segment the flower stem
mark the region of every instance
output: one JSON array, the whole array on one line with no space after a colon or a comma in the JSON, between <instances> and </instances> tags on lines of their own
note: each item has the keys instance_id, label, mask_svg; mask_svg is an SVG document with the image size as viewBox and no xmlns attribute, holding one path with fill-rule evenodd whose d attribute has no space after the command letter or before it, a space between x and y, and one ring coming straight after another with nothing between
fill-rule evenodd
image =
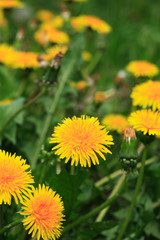
<instances>
[{"instance_id":1,"label":"flower stem","mask_svg":"<svg viewBox=\"0 0 160 240\"><path fill-rule=\"evenodd\" d=\"M128 211L126 218L123 223L122 227L117 238L116 239L116 240L120 240L122 239L128 225L131 218L132 214L136 201L138 195L142 182L144 170L146 157L146 153L147 149L145 148L143 153L142 162L139 175L136 185L136 186L132 200L131 204Z\"/></svg>"},{"instance_id":2,"label":"flower stem","mask_svg":"<svg viewBox=\"0 0 160 240\"><path fill-rule=\"evenodd\" d=\"M21 223L23 219L18 219L20 220L17 220L5 226L1 229L0 230L0 235L1 235L9 229L10 229L15 226Z\"/></svg>"},{"instance_id":3,"label":"flower stem","mask_svg":"<svg viewBox=\"0 0 160 240\"><path fill-rule=\"evenodd\" d=\"M110 194L108 199L112 198L117 192L118 191L120 186L122 186L122 185L125 181L126 178L124 172L123 174L112 191L111 194ZM97 217L95 221L97 222L101 222L105 216L109 208L109 206L107 207L102 210L101 211Z\"/></svg>"},{"instance_id":4,"label":"flower stem","mask_svg":"<svg viewBox=\"0 0 160 240\"><path fill-rule=\"evenodd\" d=\"M67 81L73 67L75 59L73 58L68 67L64 73L62 79L59 79L59 85L54 98L53 101L52 105L50 106L50 110L47 115L46 120L45 120L41 135L38 141L33 158L31 163L32 169L34 169L36 165L38 158L40 150L46 136L48 130L50 126L50 123L57 106L59 100L64 87Z\"/></svg>"},{"instance_id":5,"label":"flower stem","mask_svg":"<svg viewBox=\"0 0 160 240\"><path fill-rule=\"evenodd\" d=\"M113 179L114 179L122 174L123 172L122 170L118 170L108 176L105 177L97 181L95 184L96 187L100 187L104 184L108 182ZM157 161L158 159L159 158L155 156L151 158L146 160L145 165L148 165ZM138 163L137 168L140 168L141 167L141 163Z\"/></svg>"},{"instance_id":6,"label":"flower stem","mask_svg":"<svg viewBox=\"0 0 160 240\"><path fill-rule=\"evenodd\" d=\"M71 175L74 175L75 173L75 165L71 165L70 172Z\"/></svg>"},{"instance_id":7,"label":"flower stem","mask_svg":"<svg viewBox=\"0 0 160 240\"><path fill-rule=\"evenodd\" d=\"M4 219L3 210L3 204L1 204L0 207L0 230L3 229L4 224L4 220L3 217ZM2 240L5 240L5 237L3 233L2 236Z\"/></svg>"},{"instance_id":8,"label":"flower stem","mask_svg":"<svg viewBox=\"0 0 160 240\"><path fill-rule=\"evenodd\" d=\"M109 198L106 202L102 203L102 204L85 215L79 218L75 221L72 223L68 225L64 228L63 233L64 233L70 230L71 229L72 229L81 223L86 221L88 219L94 216L98 213L103 209L107 207L113 203L117 198L123 188L124 183L125 181L126 175L123 175L123 180L117 189L112 197L109 197Z\"/></svg>"}]
</instances>

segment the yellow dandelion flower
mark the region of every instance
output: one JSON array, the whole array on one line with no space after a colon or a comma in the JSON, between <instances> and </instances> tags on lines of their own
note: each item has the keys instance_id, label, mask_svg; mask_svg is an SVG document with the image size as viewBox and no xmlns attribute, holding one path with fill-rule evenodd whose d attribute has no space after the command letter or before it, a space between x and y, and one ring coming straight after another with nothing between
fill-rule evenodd
<instances>
[{"instance_id":1,"label":"yellow dandelion flower","mask_svg":"<svg viewBox=\"0 0 160 240\"><path fill-rule=\"evenodd\" d=\"M24 5L24 3L18 0L0 0L0 7L5 8L19 7L23 7Z\"/></svg>"},{"instance_id":2,"label":"yellow dandelion flower","mask_svg":"<svg viewBox=\"0 0 160 240\"><path fill-rule=\"evenodd\" d=\"M108 130L114 130L118 132L118 133L122 133L123 129L127 127L129 124L126 117L120 114L112 114L105 116L102 120L102 124L104 124Z\"/></svg>"},{"instance_id":3,"label":"yellow dandelion flower","mask_svg":"<svg viewBox=\"0 0 160 240\"><path fill-rule=\"evenodd\" d=\"M62 16L56 16L54 17L48 21L45 22L41 24L40 29L45 31L45 30L51 31L53 30L51 29L60 28L62 27L64 23L64 18L63 20Z\"/></svg>"},{"instance_id":4,"label":"yellow dandelion flower","mask_svg":"<svg viewBox=\"0 0 160 240\"><path fill-rule=\"evenodd\" d=\"M76 88L79 92L83 91L86 87L87 86L87 82L83 81L79 81L78 83L77 81Z\"/></svg>"},{"instance_id":5,"label":"yellow dandelion flower","mask_svg":"<svg viewBox=\"0 0 160 240\"><path fill-rule=\"evenodd\" d=\"M99 164L99 160L97 154L101 156L105 161L106 159L104 153L112 153L107 147L113 144L113 139L111 135L109 135L105 128L100 124L97 118L85 116L81 116L80 118L74 117L72 119L68 118L64 119L62 124L59 124L59 126L55 127L54 132L50 141L50 143L56 143L57 145L51 149L56 150L55 154L59 155L60 159L66 158L65 163L67 163L71 158L71 165L77 166L79 162L82 167L86 167L87 165L91 168L91 161L94 165Z\"/></svg>"},{"instance_id":6,"label":"yellow dandelion flower","mask_svg":"<svg viewBox=\"0 0 160 240\"><path fill-rule=\"evenodd\" d=\"M21 69L30 68L35 68L39 66L39 64L37 60L39 55L38 53L31 52L15 51L15 53L9 57L8 57L7 61L7 65L8 65L13 68L23 68Z\"/></svg>"},{"instance_id":7,"label":"yellow dandelion flower","mask_svg":"<svg viewBox=\"0 0 160 240\"><path fill-rule=\"evenodd\" d=\"M129 63L126 68L127 70L128 71L132 73L135 77L142 77L140 76L144 77L146 76L150 77L154 76L158 74L159 70L157 66L149 62L145 61L133 61Z\"/></svg>"},{"instance_id":8,"label":"yellow dandelion flower","mask_svg":"<svg viewBox=\"0 0 160 240\"><path fill-rule=\"evenodd\" d=\"M30 166L28 165L24 159L21 159L21 156L16 156L4 151L5 150L0 150L0 203L1 205L4 201L4 204L11 204L11 199L13 195L14 198L17 205L18 203L18 198L21 202L22 200L22 194L31 192L30 186L34 183L33 177L31 176L31 172L32 171L28 170Z\"/></svg>"},{"instance_id":9,"label":"yellow dandelion flower","mask_svg":"<svg viewBox=\"0 0 160 240\"><path fill-rule=\"evenodd\" d=\"M151 111L149 108L149 110L143 109L145 110L139 110L135 112L131 113L131 114L128 120L131 125L138 131L142 131L143 133L143 134L156 135L160 135L160 113Z\"/></svg>"},{"instance_id":10,"label":"yellow dandelion flower","mask_svg":"<svg viewBox=\"0 0 160 240\"><path fill-rule=\"evenodd\" d=\"M42 45L46 45L49 41L50 42L61 44L65 44L69 42L69 36L65 33L56 29L50 28L46 28L48 29L43 30L45 29L40 29L36 32L34 36L36 41Z\"/></svg>"},{"instance_id":11,"label":"yellow dandelion flower","mask_svg":"<svg viewBox=\"0 0 160 240\"><path fill-rule=\"evenodd\" d=\"M6 64L7 64L9 59L13 56L14 56L15 52L15 49L12 47L5 44L1 44L0 47L0 62Z\"/></svg>"},{"instance_id":12,"label":"yellow dandelion flower","mask_svg":"<svg viewBox=\"0 0 160 240\"><path fill-rule=\"evenodd\" d=\"M99 91L95 93L94 97L95 103L100 104L98 103L103 103L105 101L106 97L106 92L102 91Z\"/></svg>"},{"instance_id":13,"label":"yellow dandelion flower","mask_svg":"<svg viewBox=\"0 0 160 240\"><path fill-rule=\"evenodd\" d=\"M6 100L1 100L0 103L0 105L7 105L13 102L15 100L9 99L4 99Z\"/></svg>"},{"instance_id":14,"label":"yellow dandelion flower","mask_svg":"<svg viewBox=\"0 0 160 240\"><path fill-rule=\"evenodd\" d=\"M83 51L82 53L82 57L84 61L90 61L91 57L92 57L91 53L87 51Z\"/></svg>"},{"instance_id":15,"label":"yellow dandelion flower","mask_svg":"<svg viewBox=\"0 0 160 240\"><path fill-rule=\"evenodd\" d=\"M29 234L32 233L32 238L35 238L34 237L37 232L37 240L38 240L42 237L45 240L51 239L55 240L55 238L60 236L63 227L62 226L62 221L64 221L62 212L64 209L63 203L60 196L54 191L47 186L43 185L39 185L39 187L35 189L33 187L33 194L28 194L25 198L24 196L23 207L22 205L23 212L21 212L21 215L25 215L26 217L23 221L24 226L26 226L26 230L30 229L29 230Z\"/></svg>"},{"instance_id":16,"label":"yellow dandelion flower","mask_svg":"<svg viewBox=\"0 0 160 240\"><path fill-rule=\"evenodd\" d=\"M43 22L51 20L53 17L54 16L52 12L48 10L41 10L37 12L36 17L37 19Z\"/></svg>"},{"instance_id":17,"label":"yellow dandelion flower","mask_svg":"<svg viewBox=\"0 0 160 240\"><path fill-rule=\"evenodd\" d=\"M64 54L65 54L66 50L67 52L68 46L63 45L65 46L60 46L56 45L58 46L54 46L46 50L47 54L46 52L46 55L44 55L44 59L47 60L51 60L52 59L60 52Z\"/></svg>"},{"instance_id":18,"label":"yellow dandelion flower","mask_svg":"<svg viewBox=\"0 0 160 240\"><path fill-rule=\"evenodd\" d=\"M108 24L104 21L98 18L93 16L83 15L78 17L74 17L71 19L71 23L74 29L78 31L82 31L85 27L89 27L93 30L98 31L96 32L101 33L105 34L110 32L111 30L111 28L109 24Z\"/></svg>"},{"instance_id":19,"label":"yellow dandelion flower","mask_svg":"<svg viewBox=\"0 0 160 240\"><path fill-rule=\"evenodd\" d=\"M153 111L157 110L156 109L160 110L160 82L158 81L152 81L150 80L146 82L138 85L133 88L131 95L132 101L133 99L133 104L134 106L138 105L143 107L144 108L148 107L146 106L152 107Z\"/></svg>"}]
</instances>

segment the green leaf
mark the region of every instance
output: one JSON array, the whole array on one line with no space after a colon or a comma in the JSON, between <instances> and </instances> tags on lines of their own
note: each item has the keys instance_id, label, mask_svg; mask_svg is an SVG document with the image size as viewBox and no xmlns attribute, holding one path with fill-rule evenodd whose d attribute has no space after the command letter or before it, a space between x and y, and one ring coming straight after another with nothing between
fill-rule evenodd
<instances>
[{"instance_id":1,"label":"green leaf","mask_svg":"<svg viewBox=\"0 0 160 240\"><path fill-rule=\"evenodd\" d=\"M154 221L153 221L149 223L148 223L145 228L144 230L147 235L149 236L153 236L157 238L158 239L160 239L160 231L158 223Z\"/></svg>"},{"instance_id":2,"label":"green leaf","mask_svg":"<svg viewBox=\"0 0 160 240\"><path fill-rule=\"evenodd\" d=\"M102 222L98 222L87 224L87 230L86 232L84 228L83 228L79 230L78 235L80 235L78 239L78 240L81 239L85 240L92 239L96 238L98 234L98 238L100 234L105 230L105 231L110 229L114 227L115 227L115 223L112 221L104 221ZM76 231L76 237L77 235L77 229Z\"/></svg>"},{"instance_id":3,"label":"green leaf","mask_svg":"<svg viewBox=\"0 0 160 240\"><path fill-rule=\"evenodd\" d=\"M15 113L16 112L21 108L24 102L24 98L18 98L18 99L11 103L12 104L4 105L0 105L0 116L1 114L0 121L0 128L4 127L3 126ZM17 115L14 119L15 122L19 124L22 124L23 120L23 113L21 113Z\"/></svg>"},{"instance_id":4,"label":"green leaf","mask_svg":"<svg viewBox=\"0 0 160 240\"><path fill-rule=\"evenodd\" d=\"M16 124L12 123L7 129L5 132L5 134L4 134L7 139L14 144L16 144L16 134L17 128Z\"/></svg>"},{"instance_id":5,"label":"green leaf","mask_svg":"<svg viewBox=\"0 0 160 240\"><path fill-rule=\"evenodd\" d=\"M64 203L65 212L66 218L69 218L71 214L73 208L78 195L79 189L81 185L88 177L90 173L89 171L79 171L77 175L71 175L65 170L63 170L59 175L55 174L52 178L50 184L51 188L57 192L61 196Z\"/></svg>"},{"instance_id":6,"label":"green leaf","mask_svg":"<svg viewBox=\"0 0 160 240\"><path fill-rule=\"evenodd\" d=\"M15 82L12 76L9 71L8 71L6 67L2 66L0 66L0 100L12 98L15 96L16 89Z\"/></svg>"}]
</instances>

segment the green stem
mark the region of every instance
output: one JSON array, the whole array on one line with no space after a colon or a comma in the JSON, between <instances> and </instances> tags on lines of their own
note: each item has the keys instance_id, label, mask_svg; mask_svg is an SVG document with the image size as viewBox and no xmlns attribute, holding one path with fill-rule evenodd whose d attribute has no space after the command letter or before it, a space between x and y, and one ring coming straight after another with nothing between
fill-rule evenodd
<instances>
[{"instance_id":1,"label":"green stem","mask_svg":"<svg viewBox=\"0 0 160 240\"><path fill-rule=\"evenodd\" d=\"M73 57L72 61L69 66L64 73L63 78L61 79L59 79L59 85L54 98L53 101L52 105L50 107L50 111L49 111L45 121L44 124L41 135L38 141L33 158L31 163L32 169L34 169L36 165L38 158L40 150L46 136L48 130L50 126L51 119L53 118L53 115L55 111L60 97L63 89L67 81L71 71L72 70L75 59Z\"/></svg>"},{"instance_id":2,"label":"green stem","mask_svg":"<svg viewBox=\"0 0 160 240\"><path fill-rule=\"evenodd\" d=\"M123 186L124 181L122 182L121 183L117 189L117 190L113 196L109 198L106 202L102 203L101 205L94 209L90 212L83 216L79 218L75 221L72 223L68 225L64 228L63 233L64 233L70 230L71 229L72 229L81 223L85 222L88 219L94 216L98 213L103 209L107 207L113 203L117 198L123 188L122 186ZM124 180L126 177L125 175Z\"/></svg>"},{"instance_id":3,"label":"green stem","mask_svg":"<svg viewBox=\"0 0 160 240\"><path fill-rule=\"evenodd\" d=\"M112 198L117 192L122 185L124 184L126 177L124 173L123 174L117 183L109 196L108 200L109 199ZM102 210L101 211L97 217L95 221L97 222L101 222L105 216L109 208L109 206L107 207Z\"/></svg>"},{"instance_id":4,"label":"green stem","mask_svg":"<svg viewBox=\"0 0 160 240\"><path fill-rule=\"evenodd\" d=\"M92 74L92 72L100 60L102 56L102 52L97 52L97 53L93 58L93 59L90 63L86 69L84 69L84 72L88 74L88 76L91 72Z\"/></svg>"},{"instance_id":5,"label":"green stem","mask_svg":"<svg viewBox=\"0 0 160 240\"><path fill-rule=\"evenodd\" d=\"M48 165L48 163L46 162L42 163L44 164L42 168L41 173L39 180L39 184L42 184L45 177Z\"/></svg>"},{"instance_id":6,"label":"green stem","mask_svg":"<svg viewBox=\"0 0 160 240\"><path fill-rule=\"evenodd\" d=\"M70 169L70 174L73 175L75 174L75 165L72 165Z\"/></svg>"},{"instance_id":7,"label":"green stem","mask_svg":"<svg viewBox=\"0 0 160 240\"><path fill-rule=\"evenodd\" d=\"M3 204L1 204L0 207L0 230L3 229L4 224L4 220L3 209ZM5 237L3 233L2 238L2 240L5 240Z\"/></svg>"},{"instance_id":8,"label":"green stem","mask_svg":"<svg viewBox=\"0 0 160 240\"><path fill-rule=\"evenodd\" d=\"M122 170L118 170L116 171L110 175L103 178L97 181L95 184L96 187L100 187L104 184L108 182L113 179L114 179L122 174L123 172ZM151 158L147 160L146 159L145 165L148 165L158 160L158 159L157 157L153 157ZM137 168L140 168L141 167L141 163L138 163Z\"/></svg>"},{"instance_id":9,"label":"green stem","mask_svg":"<svg viewBox=\"0 0 160 240\"><path fill-rule=\"evenodd\" d=\"M15 226L21 223L22 221L22 219L18 219L20 220L17 220L5 226L1 229L0 230L0 235L1 235L9 229L10 229Z\"/></svg>"},{"instance_id":10,"label":"green stem","mask_svg":"<svg viewBox=\"0 0 160 240\"><path fill-rule=\"evenodd\" d=\"M3 126L0 131L1 136L2 135L4 131L7 127L14 119L17 115L23 111L32 104L43 95L44 91L43 89L42 91L31 100L25 104L19 109L7 120Z\"/></svg>"},{"instance_id":11,"label":"green stem","mask_svg":"<svg viewBox=\"0 0 160 240\"><path fill-rule=\"evenodd\" d=\"M126 218L123 223L122 227L117 238L116 239L116 240L120 240L122 239L128 225L131 218L132 214L136 201L138 195L142 182L144 170L146 157L146 153L147 149L145 148L143 153L142 162L139 175L136 185L136 186L132 200L131 204L128 211Z\"/></svg>"}]
</instances>

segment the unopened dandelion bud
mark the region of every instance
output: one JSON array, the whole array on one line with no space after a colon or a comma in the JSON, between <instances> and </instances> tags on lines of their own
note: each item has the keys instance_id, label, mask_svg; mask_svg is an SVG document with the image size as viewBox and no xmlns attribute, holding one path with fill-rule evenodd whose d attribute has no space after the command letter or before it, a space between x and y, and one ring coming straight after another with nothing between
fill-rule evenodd
<instances>
[{"instance_id":1,"label":"unopened dandelion bud","mask_svg":"<svg viewBox=\"0 0 160 240\"><path fill-rule=\"evenodd\" d=\"M51 67L55 67L53 68L58 69L60 66L61 61L63 57L63 53L61 51L57 54L56 55L52 60L51 63Z\"/></svg>"},{"instance_id":2,"label":"unopened dandelion bud","mask_svg":"<svg viewBox=\"0 0 160 240\"><path fill-rule=\"evenodd\" d=\"M120 157L120 161L124 170L128 172L130 172L134 170L136 168L138 155L137 151L138 147L138 141L136 137L135 131L134 131L133 127L129 126L123 130L123 141L121 146Z\"/></svg>"}]
</instances>

